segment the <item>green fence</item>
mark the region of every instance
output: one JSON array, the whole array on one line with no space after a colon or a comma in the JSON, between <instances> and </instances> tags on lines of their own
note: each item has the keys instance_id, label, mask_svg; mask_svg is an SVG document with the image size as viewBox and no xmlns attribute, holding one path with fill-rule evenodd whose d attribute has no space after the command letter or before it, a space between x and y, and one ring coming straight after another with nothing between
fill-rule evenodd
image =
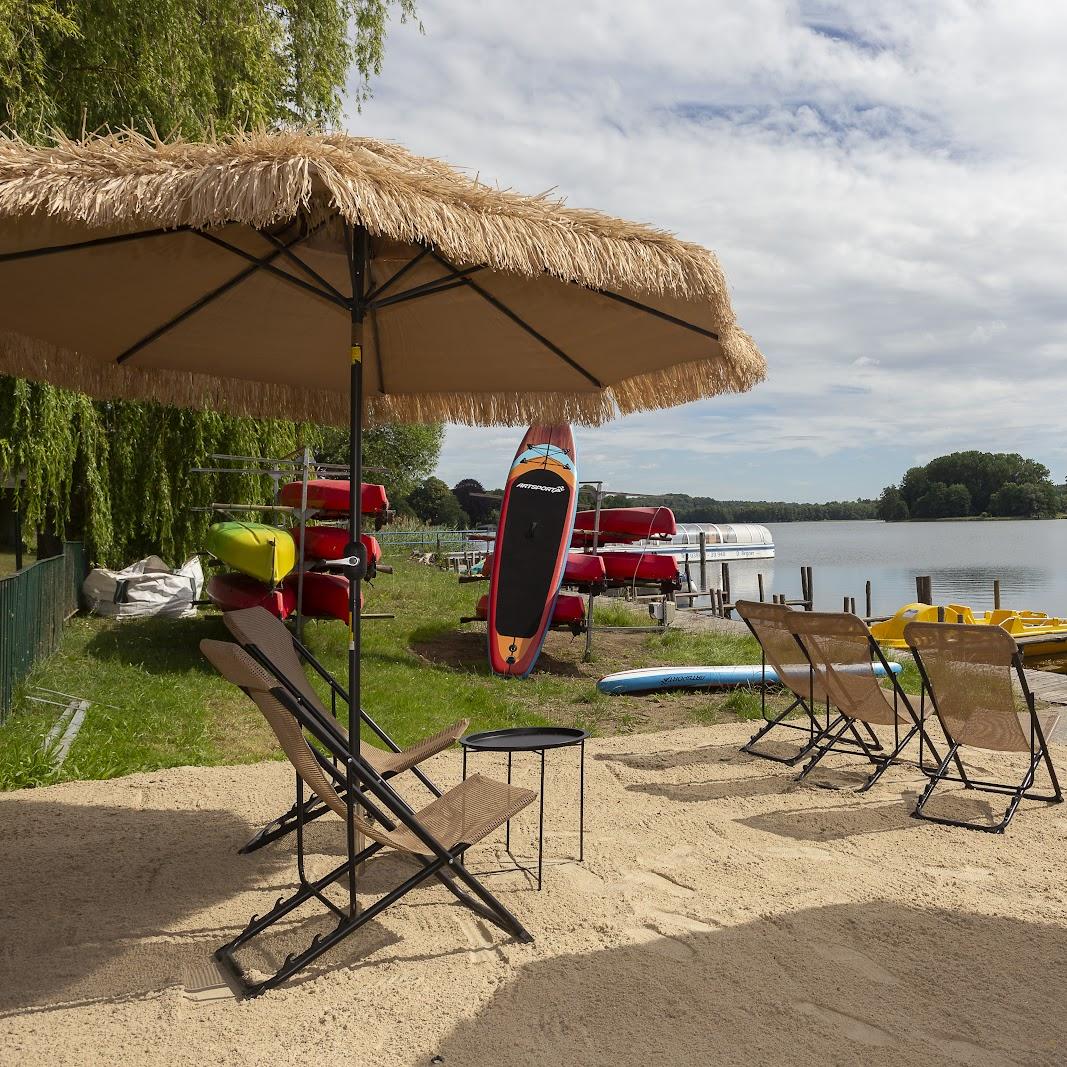
<instances>
[{"instance_id":1,"label":"green fence","mask_svg":"<svg viewBox=\"0 0 1067 1067\"><path fill-rule=\"evenodd\" d=\"M81 584L87 571L83 544L76 542L67 542L62 555L41 560L12 575L0 579L0 724L4 721L10 709L15 689L37 660L55 651L58 646L66 620L77 611Z\"/></svg>"}]
</instances>

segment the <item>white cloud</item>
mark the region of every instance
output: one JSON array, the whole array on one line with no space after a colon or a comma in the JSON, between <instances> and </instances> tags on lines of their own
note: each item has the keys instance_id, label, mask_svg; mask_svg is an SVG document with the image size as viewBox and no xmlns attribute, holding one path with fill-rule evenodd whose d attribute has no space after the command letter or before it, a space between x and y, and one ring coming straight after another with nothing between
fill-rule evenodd
<instances>
[{"instance_id":1,"label":"white cloud","mask_svg":"<svg viewBox=\"0 0 1067 1067\"><path fill-rule=\"evenodd\" d=\"M533 192L554 187L572 203L652 222L716 249L726 268L740 320L768 355L770 380L748 397L715 400L578 434L587 475L626 480L628 489L673 489L724 496L842 496L876 492L918 457L963 447L1022 450L1063 473L1067 456L1057 424L1067 385L1067 340L1061 263L1067 242L1064 122L1067 105L1067 8L1028 0L1008 6L950 0L939 4L680 0L666 7L631 0L422 2L425 36L394 26L376 96L348 126L475 169L484 180ZM517 431L450 430L441 472L450 481L468 473L498 485L516 444Z\"/></svg>"}]
</instances>

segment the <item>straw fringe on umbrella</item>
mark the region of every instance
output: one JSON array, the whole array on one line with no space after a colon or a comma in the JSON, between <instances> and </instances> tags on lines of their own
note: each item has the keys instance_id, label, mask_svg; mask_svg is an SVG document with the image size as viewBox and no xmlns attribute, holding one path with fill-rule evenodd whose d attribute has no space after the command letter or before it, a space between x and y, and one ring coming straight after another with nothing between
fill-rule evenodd
<instances>
[{"instance_id":1,"label":"straw fringe on umbrella","mask_svg":"<svg viewBox=\"0 0 1067 1067\"><path fill-rule=\"evenodd\" d=\"M411 382L368 382L366 413L370 421L446 419L470 424L563 421L597 424L617 414L662 407L749 388L764 377L765 363L751 338L736 325L722 269L713 253L653 228L566 206L557 200L488 187L446 164L414 155L397 145L365 138L297 132L245 134L212 143L165 142L122 131L78 142L62 138L47 146L31 145L14 136L0 138L0 270L31 265L20 259L3 268L4 255L25 247L32 220L49 221L59 244L139 231L232 231L235 225L281 233L294 220L316 233L307 245L323 248L346 223L395 248L397 264L430 247L442 260L539 284L547 278L625 299L692 306L702 327L717 339L701 357L613 376L610 363L593 371L597 384L544 383L532 372L524 388L495 388L489 373L483 389L413 388ZM337 423L348 419L343 376L332 389L310 375L308 383L252 380L247 373L226 374L226 360L170 358L150 369L106 359L86 359L81 350L86 335L122 335L84 317L82 333L12 328L0 337L0 370L76 388L98 397L121 397L262 416L279 414ZM391 321L384 308L369 323L388 335ZM492 351L507 359L508 338L501 333ZM410 279L427 286L434 278L413 270ZM672 339L668 329L653 342L662 346ZM108 314L122 317L121 301ZM566 336L566 323L552 326Z\"/></svg>"}]
</instances>

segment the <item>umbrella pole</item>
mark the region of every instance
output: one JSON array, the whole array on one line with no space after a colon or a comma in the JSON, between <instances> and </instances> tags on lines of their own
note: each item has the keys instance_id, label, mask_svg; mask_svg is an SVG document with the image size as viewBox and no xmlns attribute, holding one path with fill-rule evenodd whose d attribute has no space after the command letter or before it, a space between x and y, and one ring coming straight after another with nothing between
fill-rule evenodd
<instances>
[{"instance_id":1,"label":"umbrella pole","mask_svg":"<svg viewBox=\"0 0 1067 1067\"><path fill-rule=\"evenodd\" d=\"M360 603L361 581L367 569L361 535L363 385L362 344L368 238L365 230L349 227L348 242L352 295L351 310L349 463L350 473L349 529L350 539L347 555L355 558L355 565L349 569L350 634L348 671L349 711L349 749L352 760L358 760L360 752L361 702L361 614ZM351 760L347 772L349 817L347 829L349 857L355 856L358 850L353 816L359 787ZM349 867L350 914L354 917L358 912L355 864Z\"/></svg>"}]
</instances>

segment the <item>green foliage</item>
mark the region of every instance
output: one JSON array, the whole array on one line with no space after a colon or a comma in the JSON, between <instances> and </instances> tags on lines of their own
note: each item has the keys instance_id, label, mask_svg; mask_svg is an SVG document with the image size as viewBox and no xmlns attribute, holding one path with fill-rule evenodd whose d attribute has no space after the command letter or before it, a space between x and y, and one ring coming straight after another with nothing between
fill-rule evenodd
<instances>
[{"instance_id":1,"label":"green foliage","mask_svg":"<svg viewBox=\"0 0 1067 1067\"><path fill-rule=\"evenodd\" d=\"M900 490L894 486L888 486L881 494L878 504L878 517L885 521L897 521L909 519L910 514L906 500Z\"/></svg>"},{"instance_id":2,"label":"green foliage","mask_svg":"<svg viewBox=\"0 0 1067 1067\"><path fill-rule=\"evenodd\" d=\"M963 517L972 514L987 514L995 516L1043 517L1055 515L1058 509L1057 491L1050 480L1048 467L1015 453L989 453L972 450L935 458L924 466L911 468L904 474L899 488L891 485L883 492L880 507L900 509L897 499L902 501L908 513L892 517L936 518Z\"/></svg>"},{"instance_id":3,"label":"green foliage","mask_svg":"<svg viewBox=\"0 0 1067 1067\"><path fill-rule=\"evenodd\" d=\"M399 511L413 514L405 499L436 468L444 437L443 423L428 424L395 424L366 429L363 436L362 458L365 466L374 469L366 471L365 482L379 482L386 486L391 505ZM321 445L317 455L324 462L347 464L349 457L348 431L330 428L323 431Z\"/></svg>"},{"instance_id":4,"label":"green foliage","mask_svg":"<svg viewBox=\"0 0 1067 1067\"><path fill-rule=\"evenodd\" d=\"M398 10L402 21L415 15L415 0L295 0L285 5L253 0L118 0L0 0L0 116L29 140L41 140L56 129L70 136L108 126L196 138L246 127L292 123L322 128L341 118L341 96L350 68L356 69L356 102L368 95L368 78L380 71L389 14ZM269 482L235 476L189 476L209 451L278 457L305 443L315 447L325 434L288 423L222 417L213 412L170 411L153 405L104 404L52 387L0 377L0 470L24 469L28 479L18 498L28 524L87 538L94 560L119 564L154 549L175 560L198 548L208 518L188 509L220 499L238 503L262 501L269 496ZM415 483L433 469L411 456L437 455L433 448L398 449L393 439L387 464ZM439 428L417 428L427 443L442 433ZM389 438L380 431L369 452Z\"/></svg>"},{"instance_id":5,"label":"green foliage","mask_svg":"<svg viewBox=\"0 0 1067 1067\"><path fill-rule=\"evenodd\" d=\"M408 500L415 513L422 521L432 525L456 528L466 528L469 524L469 518L460 506L455 496L445 483L437 477L429 477L409 494Z\"/></svg>"},{"instance_id":6,"label":"green foliage","mask_svg":"<svg viewBox=\"0 0 1067 1067\"><path fill-rule=\"evenodd\" d=\"M40 138L56 127L72 135L106 126L132 126L142 130L197 137L242 127L295 123L319 127L335 122L341 117L341 96L349 69L354 68L358 79L353 89L357 103L369 94L369 77L380 72L389 15L396 8L402 22L415 15L415 0L298 0L282 5L255 0L156 0L149 9L141 0L0 0L0 115L28 138Z\"/></svg>"},{"instance_id":7,"label":"green foliage","mask_svg":"<svg viewBox=\"0 0 1067 1067\"><path fill-rule=\"evenodd\" d=\"M460 506L475 525L494 523L499 519L500 502L485 498L486 491L480 482L472 478L466 478L461 480L453 487L452 491Z\"/></svg>"}]
</instances>

